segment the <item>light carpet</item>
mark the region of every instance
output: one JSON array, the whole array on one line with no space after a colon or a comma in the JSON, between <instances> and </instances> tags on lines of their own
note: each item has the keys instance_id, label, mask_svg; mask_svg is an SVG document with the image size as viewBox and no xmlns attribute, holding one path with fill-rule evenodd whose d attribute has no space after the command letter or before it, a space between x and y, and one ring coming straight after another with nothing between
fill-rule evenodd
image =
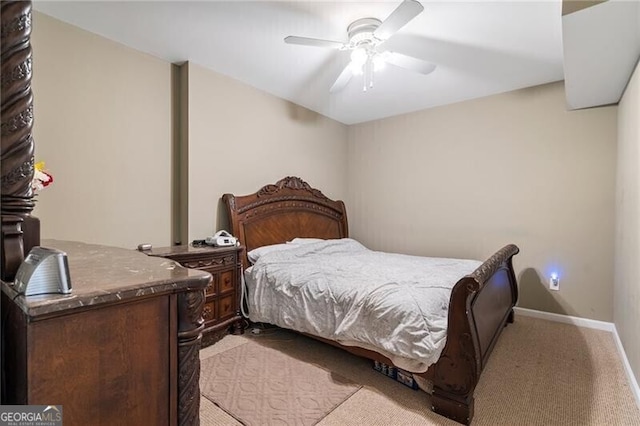
<instances>
[{"instance_id":1,"label":"light carpet","mask_svg":"<svg viewBox=\"0 0 640 426\"><path fill-rule=\"evenodd\" d=\"M263 346L254 342L248 342L205 359L201 364L201 394L242 423L249 426L272 425L314 425L362 387L339 375L308 362L302 361L283 352Z\"/></svg>"},{"instance_id":2,"label":"light carpet","mask_svg":"<svg viewBox=\"0 0 640 426\"><path fill-rule=\"evenodd\" d=\"M475 414L472 425L595 425L640 426L640 412L633 396L611 333L516 315L516 321L505 329L492 354L475 392ZM360 389L319 422L318 426L369 425L457 425L457 423L429 411L429 395L421 391L414 391L374 371L369 361L356 357L341 350L294 333L279 330L256 336L227 336L218 343L201 351L201 360L253 341L265 349L271 349L328 370L362 385ZM240 425L235 419L205 399L201 398L201 426Z\"/></svg>"}]
</instances>

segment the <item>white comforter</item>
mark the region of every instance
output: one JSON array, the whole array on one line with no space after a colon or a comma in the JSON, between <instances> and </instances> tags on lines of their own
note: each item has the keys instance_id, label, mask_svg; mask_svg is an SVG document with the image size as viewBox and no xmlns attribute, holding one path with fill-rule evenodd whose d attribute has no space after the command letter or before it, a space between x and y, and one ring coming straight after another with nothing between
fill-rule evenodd
<instances>
[{"instance_id":1,"label":"white comforter","mask_svg":"<svg viewBox=\"0 0 640 426\"><path fill-rule=\"evenodd\" d=\"M245 273L249 314L252 321L269 323L333 340L346 345L359 346L376 351L390 358L396 366L414 372L425 372L439 357L446 343L447 313L451 289L460 278L476 269L482 262L471 260L420 257L371 251L353 239L342 239L273 246L249 254L261 255Z\"/></svg>"}]
</instances>

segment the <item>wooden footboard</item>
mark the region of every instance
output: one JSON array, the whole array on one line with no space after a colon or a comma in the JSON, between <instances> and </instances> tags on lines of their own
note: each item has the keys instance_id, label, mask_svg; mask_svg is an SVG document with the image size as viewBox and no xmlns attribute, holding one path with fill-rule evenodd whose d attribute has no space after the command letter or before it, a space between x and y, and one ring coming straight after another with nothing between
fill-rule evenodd
<instances>
[{"instance_id":1,"label":"wooden footboard","mask_svg":"<svg viewBox=\"0 0 640 426\"><path fill-rule=\"evenodd\" d=\"M471 274L464 277L454 287L450 300L447 337L447 343L438 362L430 368L433 382L432 409L440 414L464 424L469 424L473 416L474 404L473 393L489 355L507 321L513 321L513 308L517 300L517 286L511 258L520 251L515 245L507 245L493 255Z\"/></svg>"}]
</instances>

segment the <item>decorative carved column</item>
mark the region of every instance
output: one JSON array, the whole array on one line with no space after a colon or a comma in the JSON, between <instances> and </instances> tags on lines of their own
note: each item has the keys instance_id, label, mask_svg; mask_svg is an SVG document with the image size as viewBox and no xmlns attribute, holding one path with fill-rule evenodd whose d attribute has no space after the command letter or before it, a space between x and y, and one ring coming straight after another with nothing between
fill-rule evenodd
<instances>
[{"instance_id":1,"label":"decorative carved column","mask_svg":"<svg viewBox=\"0 0 640 426\"><path fill-rule=\"evenodd\" d=\"M178 425L183 426L197 426L201 423L199 419L200 399L200 390L199 386L200 368L199 352L201 348L202 332L204 325L202 314L205 298L205 291L203 289L180 294L178 300Z\"/></svg>"},{"instance_id":2,"label":"decorative carved column","mask_svg":"<svg viewBox=\"0 0 640 426\"><path fill-rule=\"evenodd\" d=\"M2 251L2 280L12 280L25 254L35 245L39 245L40 235L39 220L31 216L34 205L31 183L34 172L34 142L32 134L33 118L33 97L31 88L32 66L32 51L30 43L32 1L2 1L0 8L0 57L1 69L0 80L1 136L0 140L1 200L2 229L0 242Z\"/></svg>"}]
</instances>

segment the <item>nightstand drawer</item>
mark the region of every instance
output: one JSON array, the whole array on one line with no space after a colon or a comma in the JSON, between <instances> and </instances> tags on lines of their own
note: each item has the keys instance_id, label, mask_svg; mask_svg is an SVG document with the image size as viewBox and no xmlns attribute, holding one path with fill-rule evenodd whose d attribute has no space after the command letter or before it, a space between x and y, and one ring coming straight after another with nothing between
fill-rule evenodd
<instances>
[{"instance_id":1,"label":"nightstand drawer","mask_svg":"<svg viewBox=\"0 0 640 426\"><path fill-rule=\"evenodd\" d=\"M205 289L205 292L206 296L216 295L217 282L218 280L218 275L217 273L213 273L211 282L209 283Z\"/></svg>"},{"instance_id":2,"label":"nightstand drawer","mask_svg":"<svg viewBox=\"0 0 640 426\"><path fill-rule=\"evenodd\" d=\"M229 270L220 273L219 280L219 292L224 293L235 290L234 270Z\"/></svg>"},{"instance_id":3,"label":"nightstand drawer","mask_svg":"<svg viewBox=\"0 0 640 426\"><path fill-rule=\"evenodd\" d=\"M187 258L185 260L185 256L173 256L173 259L177 261L187 268L198 269L202 269L210 272L214 270L218 270L221 268L232 266L237 262L237 258L235 254L230 254L216 253L214 254L208 253L199 254L199 256L191 259Z\"/></svg>"},{"instance_id":4,"label":"nightstand drawer","mask_svg":"<svg viewBox=\"0 0 640 426\"><path fill-rule=\"evenodd\" d=\"M205 303L202 314L203 318L205 322L211 321L216 319L216 302L214 299L213 301Z\"/></svg>"},{"instance_id":5,"label":"nightstand drawer","mask_svg":"<svg viewBox=\"0 0 640 426\"><path fill-rule=\"evenodd\" d=\"M202 314L204 325L202 344L205 346L213 343L231 331L237 334L243 334L243 322L240 313L239 297L241 289L240 280L242 272L241 267L241 259L244 248L235 246L225 247L211 247L176 246L156 249L146 254L153 256L171 259L188 268L209 272L213 278L205 290L205 301Z\"/></svg>"},{"instance_id":6,"label":"nightstand drawer","mask_svg":"<svg viewBox=\"0 0 640 426\"><path fill-rule=\"evenodd\" d=\"M236 314L236 309L235 294L229 294L231 295L221 297L218 301L219 319L224 319L228 317Z\"/></svg>"}]
</instances>

